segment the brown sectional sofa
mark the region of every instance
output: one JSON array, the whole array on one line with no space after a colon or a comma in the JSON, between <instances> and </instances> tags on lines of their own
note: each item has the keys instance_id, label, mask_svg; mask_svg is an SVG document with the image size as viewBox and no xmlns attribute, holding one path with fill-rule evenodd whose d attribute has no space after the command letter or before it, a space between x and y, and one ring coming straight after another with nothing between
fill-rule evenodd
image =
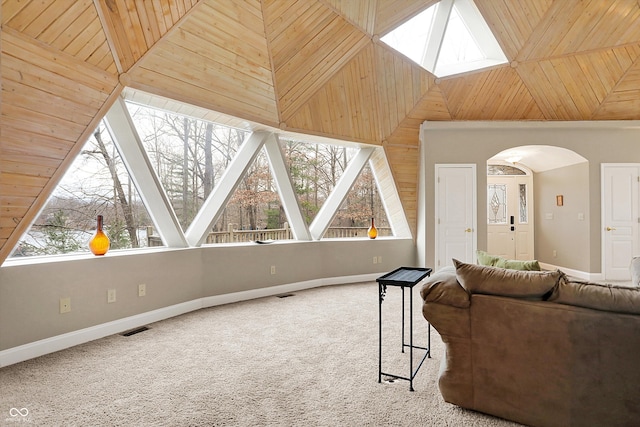
<instances>
[{"instance_id":1,"label":"brown sectional sofa","mask_svg":"<svg viewBox=\"0 0 640 427\"><path fill-rule=\"evenodd\" d=\"M440 391L445 401L463 407L533 426L640 426L640 288L619 287L574 281L559 271L517 271L456 262L456 268L444 268L431 276L422 287L423 315L439 333L445 345L438 382Z\"/></svg>"}]
</instances>

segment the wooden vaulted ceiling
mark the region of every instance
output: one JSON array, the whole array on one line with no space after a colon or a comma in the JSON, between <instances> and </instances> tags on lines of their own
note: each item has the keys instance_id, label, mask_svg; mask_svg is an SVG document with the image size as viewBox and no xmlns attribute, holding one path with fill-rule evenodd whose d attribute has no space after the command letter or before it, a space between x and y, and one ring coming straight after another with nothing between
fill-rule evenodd
<instances>
[{"instance_id":1,"label":"wooden vaulted ceiling","mask_svg":"<svg viewBox=\"0 0 640 427\"><path fill-rule=\"evenodd\" d=\"M427 0L1 0L0 114L0 263L5 259L33 220L71 161L118 96L141 96L176 101L264 127L378 145L385 149L405 213L415 231L417 220L418 131L424 120L609 120L640 119L640 6L638 0L474 0L509 59L507 64L487 70L439 79L379 42L379 37L437 1Z\"/></svg>"}]
</instances>

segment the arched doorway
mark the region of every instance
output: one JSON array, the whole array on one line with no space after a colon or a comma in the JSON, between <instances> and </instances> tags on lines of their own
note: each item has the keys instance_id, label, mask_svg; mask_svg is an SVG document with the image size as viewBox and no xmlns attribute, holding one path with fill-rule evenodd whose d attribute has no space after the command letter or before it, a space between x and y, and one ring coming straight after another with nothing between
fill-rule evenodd
<instances>
[{"instance_id":1,"label":"arched doorway","mask_svg":"<svg viewBox=\"0 0 640 427\"><path fill-rule=\"evenodd\" d=\"M578 164L586 164L587 160L576 152L560 147L544 145L530 145L510 148L496 154L487 161L487 251L512 259L528 259L541 258L551 265L571 265L575 263L572 257L575 251L566 250L566 234L583 234L585 221L574 221L580 215L584 216L587 206L578 207L576 202L576 185L588 195L588 170L574 171ZM511 207L502 207L497 205L492 193L491 184L500 184L507 185L504 189L511 202ZM556 207L556 195L570 192L572 199L571 207ZM497 215L493 213L497 206L501 210ZM532 184L536 176L536 189ZM540 218L535 218L537 211ZM495 166L493 170L488 166Z\"/></svg>"}]
</instances>

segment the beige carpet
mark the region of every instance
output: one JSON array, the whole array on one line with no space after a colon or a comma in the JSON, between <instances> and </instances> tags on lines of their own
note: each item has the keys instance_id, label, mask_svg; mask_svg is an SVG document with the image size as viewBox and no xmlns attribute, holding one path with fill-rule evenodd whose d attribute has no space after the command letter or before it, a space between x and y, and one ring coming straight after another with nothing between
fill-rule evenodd
<instances>
[{"instance_id":1,"label":"beige carpet","mask_svg":"<svg viewBox=\"0 0 640 427\"><path fill-rule=\"evenodd\" d=\"M116 335L5 368L0 370L0 425L81 426L512 426L516 424L444 403L438 391L436 382L443 346L436 332L432 332L433 357L425 361L414 382L415 392L409 392L408 381L378 384L378 319L377 284L373 282L304 290L285 298L271 297L205 309L149 325L150 330L128 337ZM406 375L408 359L400 351L400 289L389 288L383 307L385 332L384 371ZM414 292L415 344L426 344L426 322L421 315L418 288Z\"/></svg>"}]
</instances>

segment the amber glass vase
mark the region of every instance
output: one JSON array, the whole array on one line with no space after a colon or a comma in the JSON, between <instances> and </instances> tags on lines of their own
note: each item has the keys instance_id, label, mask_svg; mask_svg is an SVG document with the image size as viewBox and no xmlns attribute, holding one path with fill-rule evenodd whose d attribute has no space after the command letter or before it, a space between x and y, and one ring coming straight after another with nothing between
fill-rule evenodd
<instances>
[{"instance_id":1,"label":"amber glass vase","mask_svg":"<svg viewBox=\"0 0 640 427\"><path fill-rule=\"evenodd\" d=\"M98 214L97 219L97 228L96 232L89 242L89 247L91 251L94 255L99 256L106 254L110 247L110 241L108 237L103 230L103 216Z\"/></svg>"},{"instance_id":2,"label":"amber glass vase","mask_svg":"<svg viewBox=\"0 0 640 427\"><path fill-rule=\"evenodd\" d=\"M371 220L371 224L367 232L368 236L370 239L374 239L377 237L378 233L374 223L374 219L372 216Z\"/></svg>"}]
</instances>

